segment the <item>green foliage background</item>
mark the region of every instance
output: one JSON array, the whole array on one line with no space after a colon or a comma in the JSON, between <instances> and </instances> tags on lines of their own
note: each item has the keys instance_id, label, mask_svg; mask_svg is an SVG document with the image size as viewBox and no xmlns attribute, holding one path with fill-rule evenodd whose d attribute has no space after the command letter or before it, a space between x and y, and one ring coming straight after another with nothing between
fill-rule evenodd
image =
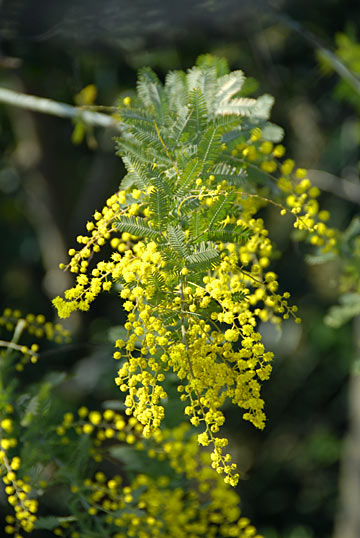
<instances>
[{"instance_id":1,"label":"green foliage background","mask_svg":"<svg viewBox=\"0 0 360 538\"><path fill-rule=\"evenodd\" d=\"M135 84L137 67L150 64L161 77L170 69L190 67L200 53L210 52L227 57L232 69L239 68L258 81L259 93L268 92L276 97L272 118L286 129L288 154L306 169L323 170L358 186L359 139L358 102L346 98L350 88L340 88L338 76L332 72L325 76L315 54L316 45L306 33L309 29L332 49L336 32L346 32L356 41L356 32L349 24L359 14L350 3L324 0L312 7L296 1L283 3L278 11L270 10L266 3L239 6L229 1L221 9L216 2L198 3L179 19L159 1L156 17L135 3L146 24L132 24L135 12L118 7L118 27L108 34L90 31L96 20L108 21L104 13L78 3L78 11L66 11L66 2L57 20L41 7L29 16L28 8L21 6L11 15L7 1L0 6L0 32L3 56L21 60L17 68L1 67L0 84L69 103L87 84L95 84L98 90L97 103L111 104ZM269 345L276 354L275 370L264 391L268 418L266 430L260 433L241 421L241 415L229 409L226 417L234 455L244 476L238 487L245 511L268 538L324 538L331 535L337 502L339 462L347 421L347 381L354 356L353 335L350 323L337 330L324 325L323 319L329 307L338 301L335 283L339 273L337 264L305 265L306 248L295 246L277 216L269 210L272 236L282 254L275 267L284 288L291 290L304 322L301 326L286 324L276 340L268 335ZM57 264L65 259L65 252L95 208L101 208L106 197L115 190L125 170L113 153L112 132L87 132L82 144L72 145L73 126L65 121L0 106L0 214L1 246L0 289L2 305L53 316L50 299L68 286L57 270ZM56 389L57 396L73 408L119 397L112 380L111 327L121 325L124 318L118 299L112 296L99 298L91 312L69 321L69 328L75 332L73 344L65 351L47 351L42 360L43 371L64 370L71 373L71 379ZM326 182L321 204L332 212L332 224L344 229L358 210L359 198L333 194L330 182ZM170 424L182 412L174 404L173 413L166 416ZM40 374L34 366L30 374L34 382ZM291 20L303 25L297 33Z\"/></svg>"}]
</instances>

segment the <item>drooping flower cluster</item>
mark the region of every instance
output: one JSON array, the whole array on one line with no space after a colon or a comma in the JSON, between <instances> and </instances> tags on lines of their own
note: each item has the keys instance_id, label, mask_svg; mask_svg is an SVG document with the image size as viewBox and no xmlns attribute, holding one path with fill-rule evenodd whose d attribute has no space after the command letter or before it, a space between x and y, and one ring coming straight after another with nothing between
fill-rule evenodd
<instances>
[{"instance_id":1,"label":"drooping flower cluster","mask_svg":"<svg viewBox=\"0 0 360 538\"><path fill-rule=\"evenodd\" d=\"M104 209L95 213L87 228L91 235L77 238L83 248L68 251L72 259L66 267L79 274L74 288L53 300L60 317L66 317L76 309L87 310L98 293L114 288L120 295L127 318L125 324L126 338L116 340L114 358L120 361L116 382L125 396L126 413L135 417L143 427L145 439L157 433L165 412L167 371L178 375L180 399L186 403L185 412L193 426L202 428L197 438L200 444L213 447L212 466L220 473L225 473L225 481L235 486L238 476L230 455L223 452L228 440L217 435L225 420L221 407L228 400L243 410L243 418L261 429L265 425L264 402L261 397L261 383L270 377L273 354L264 348L258 328L260 321L278 324L291 316L298 323L297 308L289 304L289 292L280 293L276 274L269 268L274 251L269 232L257 212L271 203L282 215L291 214L295 229L313 244L325 251L336 248L335 232L326 226L327 212L318 210L318 188L312 187L303 169L296 168L290 159L279 161L285 154L284 146L274 143L279 136L268 120L271 103L267 95L257 100L239 97L244 77L241 71L218 77L215 66L194 68L187 74L170 74L163 87L152 71L146 70L140 75L137 101L126 101L120 111L125 133L118 142L119 152L128 171L121 190L108 200ZM108 261L102 260L90 270L89 260L107 240L114 250Z\"/></svg>"}]
</instances>

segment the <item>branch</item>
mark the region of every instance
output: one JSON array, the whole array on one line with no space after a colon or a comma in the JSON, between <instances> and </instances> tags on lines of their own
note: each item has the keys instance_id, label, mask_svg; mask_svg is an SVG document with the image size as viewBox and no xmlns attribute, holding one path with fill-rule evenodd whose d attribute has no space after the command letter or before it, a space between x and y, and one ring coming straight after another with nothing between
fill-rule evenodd
<instances>
[{"instance_id":1,"label":"branch","mask_svg":"<svg viewBox=\"0 0 360 538\"><path fill-rule=\"evenodd\" d=\"M105 114L81 109L68 104L18 92L4 88L0 88L0 102L34 111L52 115L63 118L80 119L85 123L89 125L98 126L109 128L113 128L117 130L121 130L121 123L112 117Z\"/></svg>"},{"instance_id":2,"label":"branch","mask_svg":"<svg viewBox=\"0 0 360 538\"><path fill-rule=\"evenodd\" d=\"M339 197L356 204L360 205L360 184L344 179L338 177L330 173L323 171L313 169L308 170L309 177L313 184L321 189L334 194Z\"/></svg>"}]
</instances>

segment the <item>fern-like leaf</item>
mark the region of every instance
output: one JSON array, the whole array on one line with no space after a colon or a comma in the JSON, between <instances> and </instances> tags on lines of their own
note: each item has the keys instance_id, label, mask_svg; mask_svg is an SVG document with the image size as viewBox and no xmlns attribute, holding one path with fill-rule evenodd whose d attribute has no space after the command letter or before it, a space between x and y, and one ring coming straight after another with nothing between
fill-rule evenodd
<instances>
[{"instance_id":1,"label":"fern-like leaf","mask_svg":"<svg viewBox=\"0 0 360 538\"><path fill-rule=\"evenodd\" d=\"M140 217L130 216L121 216L115 220L115 224L117 228L120 232L126 232L137 237L147 237L150 239L158 239L162 236L159 231L151 227L145 219Z\"/></svg>"},{"instance_id":2,"label":"fern-like leaf","mask_svg":"<svg viewBox=\"0 0 360 538\"><path fill-rule=\"evenodd\" d=\"M206 127L208 119L208 111L205 98L200 88L194 88L189 94L188 105L190 116L188 124L188 128L191 136L194 140L196 144L196 141L200 138L201 134Z\"/></svg>"},{"instance_id":3,"label":"fern-like leaf","mask_svg":"<svg viewBox=\"0 0 360 538\"><path fill-rule=\"evenodd\" d=\"M169 216L170 207L169 200L163 191L158 188L154 188L149 197L149 206L151 213L151 220L153 221L156 228L162 231L166 228L166 224L168 220Z\"/></svg>"},{"instance_id":4,"label":"fern-like leaf","mask_svg":"<svg viewBox=\"0 0 360 538\"><path fill-rule=\"evenodd\" d=\"M135 160L142 163L148 163L150 159L147 150L138 143L131 142L130 140L123 140L117 139L117 154L122 158L126 156Z\"/></svg>"},{"instance_id":5,"label":"fern-like leaf","mask_svg":"<svg viewBox=\"0 0 360 538\"><path fill-rule=\"evenodd\" d=\"M164 116L162 97L163 89L155 73L149 67L145 67L140 70L137 85L137 91L140 98L146 107L153 109L160 123L162 123Z\"/></svg>"},{"instance_id":6,"label":"fern-like leaf","mask_svg":"<svg viewBox=\"0 0 360 538\"><path fill-rule=\"evenodd\" d=\"M247 296L244 292L240 291L237 292L233 293L232 292L231 297L233 302L239 303L244 301L245 299L246 301Z\"/></svg>"},{"instance_id":7,"label":"fern-like leaf","mask_svg":"<svg viewBox=\"0 0 360 538\"><path fill-rule=\"evenodd\" d=\"M189 248L186 241L186 237L184 231L178 226L169 226L167 232L167 236L172 250L185 259L189 254Z\"/></svg>"},{"instance_id":8,"label":"fern-like leaf","mask_svg":"<svg viewBox=\"0 0 360 538\"><path fill-rule=\"evenodd\" d=\"M149 179L146 172L146 169L143 163L137 159L132 156L134 155L124 155L122 158L124 164L128 172L129 177L127 181L132 180L132 183L136 184L140 188L144 189L150 185Z\"/></svg>"},{"instance_id":9,"label":"fern-like leaf","mask_svg":"<svg viewBox=\"0 0 360 538\"><path fill-rule=\"evenodd\" d=\"M215 241L230 242L240 244L245 244L249 240L252 235L252 231L248 228L244 226L238 226L235 224L226 224L225 226L214 228L208 231L207 235L208 239Z\"/></svg>"},{"instance_id":10,"label":"fern-like leaf","mask_svg":"<svg viewBox=\"0 0 360 538\"><path fill-rule=\"evenodd\" d=\"M188 214L196 211L199 207L201 203L199 199L196 197L194 198L189 198L185 200L182 204L181 209L181 214L184 215L188 215Z\"/></svg>"},{"instance_id":11,"label":"fern-like leaf","mask_svg":"<svg viewBox=\"0 0 360 538\"><path fill-rule=\"evenodd\" d=\"M216 248L208 248L204 250L201 250L186 257L185 262L188 267L196 271L205 271L213 268L220 260L220 255Z\"/></svg>"},{"instance_id":12,"label":"fern-like leaf","mask_svg":"<svg viewBox=\"0 0 360 538\"><path fill-rule=\"evenodd\" d=\"M188 91L190 92L195 89L199 89L205 97L208 112L212 111L214 97L216 93L217 87L217 79L216 66L211 66L207 67L201 67L203 68L195 67L191 68L187 73L186 77L187 81Z\"/></svg>"},{"instance_id":13,"label":"fern-like leaf","mask_svg":"<svg viewBox=\"0 0 360 538\"><path fill-rule=\"evenodd\" d=\"M231 193L227 195L221 195L211 208L210 214L210 218L208 226L209 230L211 230L215 227L227 216L229 207L232 205L234 198L234 193Z\"/></svg>"},{"instance_id":14,"label":"fern-like leaf","mask_svg":"<svg viewBox=\"0 0 360 538\"><path fill-rule=\"evenodd\" d=\"M233 99L229 102L223 102L217 107L216 114L221 115L229 115L248 116L255 115L257 100L252 98L236 98L238 99Z\"/></svg>"},{"instance_id":15,"label":"fern-like leaf","mask_svg":"<svg viewBox=\"0 0 360 538\"><path fill-rule=\"evenodd\" d=\"M158 271L156 271L145 280L150 289L153 288L154 292L150 303L157 305L161 303L165 299L167 292L167 287L163 275Z\"/></svg>"},{"instance_id":16,"label":"fern-like leaf","mask_svg":"<svg viewBox=\"0 0 360 538\"><path fill-rule=\"evenodd\" d=\"M154 187L163 193L164 195L172 198L174 194L174 183L173 178L169 178L167 175L162 172L157 168L149 167L148 172L150 177L150 181Z\"/></svg>"},{"instance_id":17,"label":"fern-like leaf","mask_svg":"<svg viewBox=\"0 0 360 538\"><path fill-rule=\"evenodd\" d=\"M253 112L256 117L261 119L268 120L270 116L271 109L274 103L274 99L271 95L265 94L264 94L256 100L256 104L255 108Z\"/></svg>"},{"instance_id":18,"label":"fern-like leaf","mask_svg":"<svg viewBox=\"0 0 360 538\"><path fill-rule=\"evenodd\" d=\"M213 164L219 155L221 151L221 135L216 127L210 126L204 133L199 144L198 155L204 166L206 165L209 166Z\"/></svg>"},{"instance_id":19,"label":"fern-like leaf","mask_svg":"<svg viewBox=\"0 0 360 538\"><path fill-rule=\"evenodd\" d=\"M185 196L194 184L196 179L198 178L201 173L203 168L203 164L197 159L191 159L188 163L185 168L180 175L179 181L177 189L175 193L177 196L181 197Z\"/></svg>"},{"instance_id":20,"label":"fern-like leaf","mask_svg":"<svg viewBox=\"0 0 360 538\"><path fill-rule=\"evenodd\" d=\"M172 124L169 128L169 133L172 139L171 146L172 150L175 150L178 146L185 132L187 132L188 128L189 121L191 117L192 113L185 105L178 113L176 118Z\"/></svg>"},{"instance_id":21,"label":"fern-like leaf","mask_svg":"<svg viewBox=\"0 0 360 538\"><path fill-rule=\"evenodd\" d=\"M223 76L218 79L218 90L216 96L216 102L218 106L229 102L236 94L240 92L244 83L245 79L245 75L241 70L237 70Z\"/></svg>"},{"instance_id":22,"label":"fern-like leaf","mask_svg":"<svg viewBox=\"0 0 360 538\"><path fill-rule=\"evenodd\" d=\"M158 313L158 317L167 328L173 328L174 324L175 324L180 320L180 316L178 312L167 310L166 311Z\"/></svg>"},{"instance_id":23,"label":"fern-like leaf","mask_svg":"<svg viewBox=\"0 0 360 538\"><path fill-rule=\"evenodd\" d=\"M43 516L45 517L40 517L36 519L34 526L35 529L40 530L48 530L50 531L54 529L59 526L59 525L76 521L76 516L59 517L53 516Z\"/></svg>"},{"instance_id":24,"label":"fern-like leaf","mask_svg":"<svg viewBox=\"0 0 360 538\"><path fill-rule=\"evenodd\" d=\"M206 228L207 226L207 219L201 211L194 211L194 212L191 216L189 224L190 233L192 238L196 238L200 237Z\"/></svg>"},{"instance_id":25,"label":"fern-like leaf","mask_svg":"<svg viewBox=\"0 0 360 538\"><path fill-rule=\"evenodd\" d=\"M137 108L136 109L132 108L122 107L120 111L121 118L122 122L131 127L134 125L139 124L143 125L146 124L153 125L153 117L145 110Z\"/></svg>"},{"instance_id":26,"label":"fern-like leaf","mask_svg":"<svg viewBox=\"0 0 360 538\"><path fill-rule=\"evenodd\" d=\"M239 169L226 163L219 163L209 170L210 174L214 175L216 182L220 182L224 180L230 185L236 186L243 185L246 180L247 176L247 171L243 168Z\"/></svg>"},{"instance_id":27,"label":"fern-like leaf","mask_svg":"<svg viewBox=\"0 0 360 538\"><path fill-rule=\"evenodd\" d=\"M182 108L186 105L187 97L187 90L186 77L184 73L180 71L172 71L167 74L164 87L167 98L169 105L169 112L180 112Z\"/></svg>"}]
</instances>

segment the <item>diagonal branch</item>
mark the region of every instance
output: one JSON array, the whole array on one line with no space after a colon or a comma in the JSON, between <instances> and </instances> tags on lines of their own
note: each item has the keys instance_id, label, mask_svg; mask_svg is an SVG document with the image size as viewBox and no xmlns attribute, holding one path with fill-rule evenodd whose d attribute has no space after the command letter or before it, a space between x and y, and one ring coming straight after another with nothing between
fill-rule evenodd
<instances>
[{"instance_id":1,"label":"diagonal branch","mask_svg":"<svg viewBox=\"0 0 360 538\"><path fill-rule=\"evenodd\" d=\"M58 117L82 120L85 124L121 130L121 123L117 120L110 116L102 113L86 110L64 103L55 101L48 99L26 94L5 88L0 88L0 102L38 112L53 115Z\"/></svg>"}]
</instances>

